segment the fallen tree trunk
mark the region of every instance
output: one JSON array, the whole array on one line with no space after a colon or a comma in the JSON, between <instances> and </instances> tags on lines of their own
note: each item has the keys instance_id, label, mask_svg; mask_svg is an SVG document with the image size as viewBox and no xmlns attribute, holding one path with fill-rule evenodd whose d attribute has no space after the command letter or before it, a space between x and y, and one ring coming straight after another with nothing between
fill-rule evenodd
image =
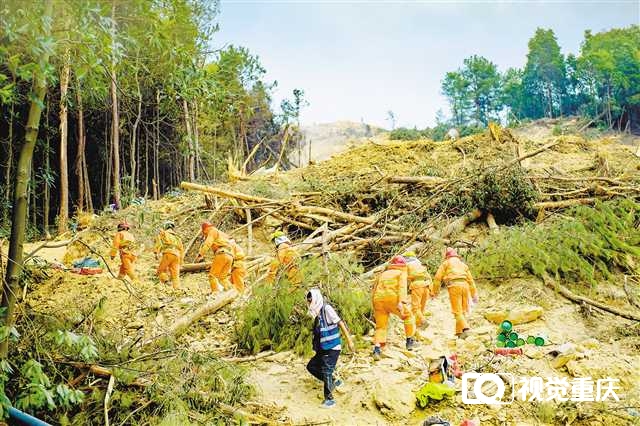
<instances>
[{"instance_id":1,"label":"fallen tree trunk","mask_svg":"<svg viewBox=\"0 0 640 426\"><path fill-rule=\"evenodd\" d=\"M447 179L442 178L434 176L392 176L386 179L388 183L405 184L417 184L427 186L434 186L447 181Z\"/></svg>"},{"instance_id":2,"label":"fallen tree trunk","mask_svg":"<svg viewBox=\"0 0 640 426\"><path fill-rule=\"evenodd\" d=\"M198 272L210 269L212 263L210 262L202 262L200 263L186 263L181 265L180 273L183 273Z\"/></svg>"},{"instance_id":3,"label":"fallen tree trunk","mask_svg":"<svg viewBox=\"0 0 640 426\"><path fill-rule=\"evenodd\" d=\"M175 322L162 334L154 337L142 343L142 347L150 345L157 341L161 337L167 336L178 337L190 327L193 324L197 322L203 317L217 311L233 301L238 296L238 292L234 289L219 293L217 293L215 298L205 303L189 314L187 314Z\"/></svg>"},{"instance_id":4,"label":"fallen tree trunk","mask_svg":"<svg viewBox=\"0 0 640 426\"><path fill-rule=\"evenodd\" d=\"M557 201L549 201L534 203L533 208L537 210L544 209L559 209L581 205L587 205L594 204L598 198L579 198L577 199L572 199Z\"/></svg>"},{"instance_id":5,"label":"fallen tree trunk","mask_svg":"<svg viewBox=\"0 0 640 426\"><path fill-rule=\"evenodd\" d=\"M237 192L220 189L212 186L208 186L187 182L181 182L180 187L181 189L208 193L227 198L231 198L249 202L252 202L264 204L280 204L287 203L287 200L279 200L249 195Z\"/></svg>"},{"instance_id":6,"label":"fallen tree trunk","mask_svg":"<svg viewBox=\"0 0 640 426\"><path fill-rule=\"evenodd\" d=\"M582 296L575 294L565 287L556 283L551 277L547 276L543 278L544 284L549 288L559 292L561 295L570 300L577 303L585 303L610 313L627 319L640 322L640 314L636 314L619 309L598 301Z\"/></svg>"}]
</instances>

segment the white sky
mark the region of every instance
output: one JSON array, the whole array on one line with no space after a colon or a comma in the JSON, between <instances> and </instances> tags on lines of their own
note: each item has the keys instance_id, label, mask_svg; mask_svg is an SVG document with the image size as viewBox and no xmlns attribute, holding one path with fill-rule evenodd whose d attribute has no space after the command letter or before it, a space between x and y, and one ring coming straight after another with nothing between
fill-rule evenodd
<instances>
[{"instance_id":1,"label":"white sky","mask_svg":"<svg viewBox=\"0 0 640 426\"><path fill-rule=\"evenodd\" d=\"M440 92L440 83L445 73L461 66L463 59L473 54L482 55L496 63L501 71L513 66L522 67L526 60L527 44L537 27L554 29L563 53L578 53L585 29L598 31L640 23L640 1L602 1L456 2L292 1L222 0L220 20L221 31L215 36L214 44L217 48L227 44L243 45L259 57L267 72L267 80L279 82L274 94L274 106L278 108L282 97L291 97L293 88L303 89L310 104L302 113L303 124L341 120L363 121L388 128L387 111L394 110L398 126L421 127L434 124L437 110L441 109L448 115L447 103Z\"/></svg>"}]
</instances>

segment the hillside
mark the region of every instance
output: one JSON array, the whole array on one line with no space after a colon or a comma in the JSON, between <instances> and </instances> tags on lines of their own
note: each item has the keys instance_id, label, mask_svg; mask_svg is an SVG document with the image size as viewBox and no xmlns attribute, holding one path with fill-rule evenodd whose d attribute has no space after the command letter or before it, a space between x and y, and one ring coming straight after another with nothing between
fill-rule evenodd
<instances>
[{"instance_id":1,"label":"hillside","mask_svg":"<svg viewBox=\"0 0 640 426\"><path fill-rule=\"evenodd\" d=\"M543 122L515 130L499 129L452 142L371 140L309 167L230 184L207 186L182 184L190 190L107 215L79 220L79 233L59 237L70 242L65 248L40 248L20 310L21 355L43 345L57 357L46 365L52 376L61 375L90 396L81 409L64 414L72 424L101 424L109 378L96 367L109 370L116 381L109 414L116 424L210 424L217 420L231 424L243 418L251 424L316 425L420 425L428 416L438 416L458 426L464 419L476 419L483 425L637 425L640 386L638 247L640 243L640 160L623 134L591 139L582 134L554 135L553 126ZM419 346L413 353L404 350L401 320L391 321L389 348L379 363L371 359L371 316L368 293L375 270L393 255L411 246L434 274L446 244L457 248L471 268L480 290L480 302L471 313L471 337L456 340L446 290L428 304L429 326L418 334ZM337 393L338 407L320 411L321 385L304 370L309 350L308 321L300 317L305 289L290 291L286 281L270 288L260 280L274 251L267 238L274 229L286 229L300 251L309 254L303 266L305 288L320 284L354 330L361 330L356 354L342 354L337 371L346 383ZM455 396L417 408L416 393L427 381L429 361L456 353L463 371L510 373L518 377L618 379L620 402L518 402L508 406L463 404L458 379ZM234 290L210 297L206 272L183 273L183 293L159 285L155 276L156 261L149 250L160 223L172 218L188 249L185 262L194 261L200 221L208 219L230 234L249 252L249 293L239 296ZM134 233L142 244L138 264L140 282L119 282L108 271L91 277L72 273L68 262L86 255L96 256L116 272L117 263L106 258L115 224L125 218L134 225ZM494 356L497 324L489 320L502 312L538 310L542 313L515 327L520 334L547 336L545 347L526 346L523 356ZM40 331L63 326L94 339L98 355L87 361L69 351L58 351L44 342ZM214 307L209 314L178 330L175 326L203 307ZM261 316L248 337L243 331L254 309ZM289 340L277 336L282 329L290 329ZM262 337L263 326L273 329L268 339Z\"/></svg>"},{"instance_id":2,"label":"hillside","mask_svg":"<svg viewBox=\"0 0 640 426\"><path fill-rule=\"evenodd\" d=\"M347 121L338 121L330 123L316 123L309 125L302 126L302 130L305 140L305 146L303 150L302 164L308 164L309 156L309 142L311 145L311 160L315 162L322 161L353 146L363 143L369 138L373 137L383 132L383 129L364 123L359 123ZM292 159L297 159L297 153L291 153Z\"/></svg>"}]
</instances>

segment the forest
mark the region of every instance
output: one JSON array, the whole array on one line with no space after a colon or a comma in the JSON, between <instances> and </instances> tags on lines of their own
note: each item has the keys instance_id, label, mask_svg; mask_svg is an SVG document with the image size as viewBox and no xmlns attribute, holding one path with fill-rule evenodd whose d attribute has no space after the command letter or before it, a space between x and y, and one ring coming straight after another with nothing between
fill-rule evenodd
<instances>
[{"instance_id":1,"label":"forest","mask_svg":"<svg viewBox=\"0 0 640 426\"><path fill-rule=\"evenodd\" d=\"M121 209L138 197L157 198L176 187L182 179L217 180L225 174L229 158L240 167L252 170L267 162L289 164L281 146L282 141L288 141L287 152L298 143L297 116L305 102L303 90L297 90L275 112L269 94L277 83L264 80L265 71L258 58L244 47L229 45L213 49L218 5L212 1L93 1L51 0L26 8L23 1L3 2L0 18L0 96L2 145L0 149L2 177L0 215L2 222L0 234L5 235L12 204L14 178L26 172L27 233L31 237L65 231L75 211L94 211L113 204ZM34 167L22 171L21 151Z\"/></svg>"},{"instance_id":2,"label":"forest","mask_svg":"<svg viewBox=\"0 0 640 426\"><path fill-rule=\"evenodd\" d=\"M637 47L640 43L640 26L625 27L593 34L590 30L585 31L579 55L570 54L564 55L553 30L538 28L529 41L525 66L500 72L497 64L482 56L476 55L464 59L462 66L456 70L446 73L442 81L441 90L450 107L450 119L446 119L443 114L437 118L437 123L434 128L425 130L398 128L391 134L394 139L409 140L421 135L441 141L450 127L457 127L463 136L481 130L492 120L515 125L545 117L549 118L579 116L586 118L587 125L636 133L640 132L640 59L637 55Z\"/></svg>"}]
</instances>

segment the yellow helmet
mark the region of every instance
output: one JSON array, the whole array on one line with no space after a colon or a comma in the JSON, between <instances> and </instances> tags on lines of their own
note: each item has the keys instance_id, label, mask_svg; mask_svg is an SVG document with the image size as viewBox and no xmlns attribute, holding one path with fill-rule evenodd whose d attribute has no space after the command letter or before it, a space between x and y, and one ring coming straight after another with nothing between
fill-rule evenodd
<instances>
[{"instance_id":1,"label":"yellow helmet","mask_svg":"<svg viewBox=\"0 0 640 426\"><path fill-rule=\"evenodd\" d=\"M276 238L285 236L285 234L283 231L279 230L278 230L274 232L270 235L270 240L275 240Z\"/></svg>"},{"instance_id":2,"label":"yellow helmet","mask_svg":"<svg viewBox=\"0 0 640 426\"><path fill-rule=\"evenodd\" d=\"M417 257L416 253L413 251L407 251L403 253L402 256L406 258L409 257Z\"/></svg>"}]
</instances>

